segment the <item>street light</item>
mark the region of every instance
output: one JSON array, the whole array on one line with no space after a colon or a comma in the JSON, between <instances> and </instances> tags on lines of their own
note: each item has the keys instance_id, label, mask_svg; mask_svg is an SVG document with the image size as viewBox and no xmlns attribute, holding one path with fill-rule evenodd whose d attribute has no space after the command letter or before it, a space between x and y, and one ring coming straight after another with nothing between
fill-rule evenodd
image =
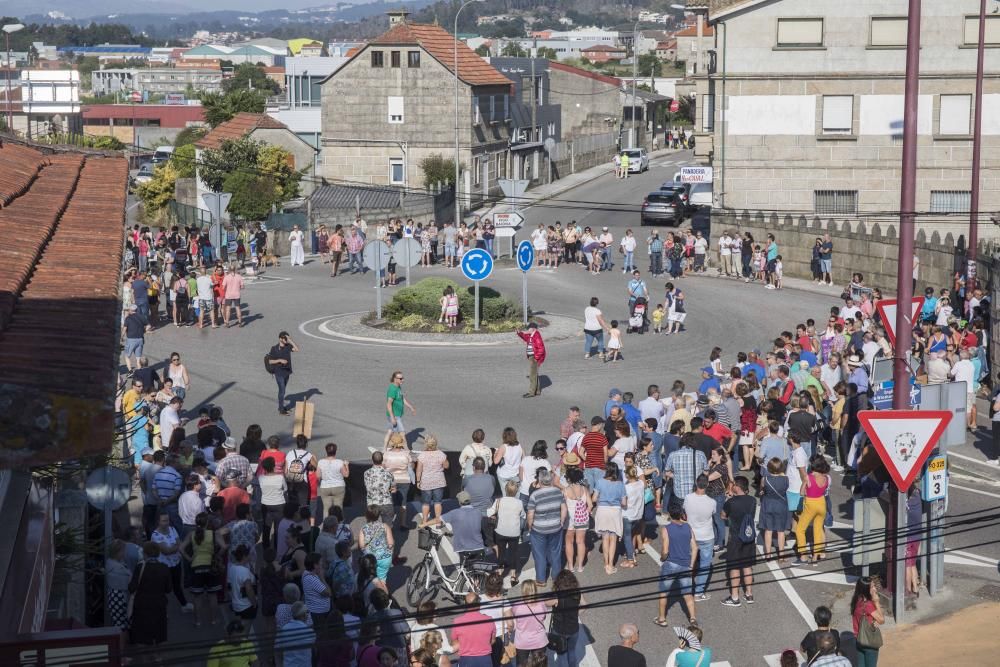
<instances>
[{"instance_id":1,"label":"street light","mask_svg":"<svg viewBox=\"0 0 1000 667\"><path fill-rule=\"evenodd\" d=\"M454 94L455 116L455 153L454 157L455 179L454 190L455 202L455 219L454 223L457 229L461 221L461 204L459 196L460 161L460 144L459 99L458 34L458 21L460 13L467 6L477 2L481 2L485 0L466 0L459 8L455 15L454 22Z\"/></svg>"},{"instance_id":2,"label":"street light","mask_svg":"<svg viewBox=\"0 0 1000 667\"><path fill-rule=\"evenodd\" d=\"M21 30L25 28L24 24L16 23L3 25L2 29L5 34L6 48L6 85L7 107L7 131L13 133L11 89L11 84L10 79L12 70L11 63L10 34Z\"/></svg>"},{"instance_id":3,"label":"street light","mask_svg":"<svg viewBox=\"0 0 1000 667\"><path fill-rule=\"evenodd\" d=\"M636 148L637 138L637 134L635 114L636 108L636 93L638 48L637 33L637 26L640 21L638 19L633 26L632 58L633 62L633 79L632 90L631 109L632 123L630 140L631 148Z\"/></svg>"}]
</instances>

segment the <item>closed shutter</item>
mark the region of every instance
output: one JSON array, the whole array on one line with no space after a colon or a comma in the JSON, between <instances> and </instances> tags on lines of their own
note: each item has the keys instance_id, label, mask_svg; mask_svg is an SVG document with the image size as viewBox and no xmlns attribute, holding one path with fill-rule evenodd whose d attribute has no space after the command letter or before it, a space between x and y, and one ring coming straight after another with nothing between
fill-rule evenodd
<instances>
[{"instance_id":1,"label":"closed shutter","mask_svg":"<svg viewBox=\"0 0 1000 667\"><path fill-rule=\"evenodd\" d=\"M388 123L404 123L404 98L400 96L388 96Z\"/></svg>"},{"instance_id":2,"label":"closed shutter","mask_svg":"<svg viewBox=\"0 0 1000 667\"><path fill-rule=\"evenodd\" d=\"M779 19L778 23L777 40L778 46L822 46L823 40L823 19L819 18L799 19Z\"/></svg>"},{"instance_id":3,"label":"closed shutter","mask_svg":"<svg viewBox=\"0 0 1000 667\"><path fill-rule=\"evenodd\" d=\"M970 119L972 99L971 95L940 95L939 134L944 135L970 135Z\"/></svg>"},{"instance_id":4,"label":"closed shutter","mask_svg":"<svg viewBox=\"0 0 1000 667\"><path fill-rule=\"evenodd\" d=\"M871 20L871 46L905 46L907 39L907 21L906 17L873 17Z\"/></svg>"},{"instance_id":5,"label":"closed shutter","mask_svg":"<svg viewBox=\"0 0 1000 667\"><path fill-rule=\"evenodd\" d=\"M828 96L823 97L822 129L824 134L851 134L852 130L853 110L853 96Z\"/></svg>"},{"instance_id":6,"label":"closed shutter","mask_svg":"<svg viewBox=\"0 0 1000 667\"><path fill-rule=\"evenodd\" d=\"M966 213L970 211L971 207L971 191L931 191L930 202L930 213Z\"/></svg>"}]
</instances>

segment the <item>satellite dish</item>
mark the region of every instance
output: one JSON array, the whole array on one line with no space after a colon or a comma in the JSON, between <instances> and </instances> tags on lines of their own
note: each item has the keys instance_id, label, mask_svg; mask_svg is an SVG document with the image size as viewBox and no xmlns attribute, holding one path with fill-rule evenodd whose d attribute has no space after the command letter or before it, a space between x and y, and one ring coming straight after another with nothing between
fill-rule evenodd
<instances>
[{"instance_id":1,"label":"satellite dish","mask_svg":"<svg viewBox=\"0 0 1000 667\"><path fill-rule=\"evenodd\" d=\"M544 147L547 152L551 152L554 148L555 144L555 140L551 137L547 137L544 142Z\"/></svg>"}]
</instances>

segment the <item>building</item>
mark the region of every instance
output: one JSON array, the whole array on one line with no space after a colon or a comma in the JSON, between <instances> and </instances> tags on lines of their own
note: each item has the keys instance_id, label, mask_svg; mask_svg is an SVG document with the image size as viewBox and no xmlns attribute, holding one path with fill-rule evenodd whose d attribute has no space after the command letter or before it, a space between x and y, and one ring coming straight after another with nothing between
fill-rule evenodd
<instances>
[{"instance_id":1,"label":"building","mask_svg":"<svg viewBox=\"0 0 1000 667\"><path fill-rule=\"evenodd\" d=\"M676 60L686 61L686 72L689 77L705 73L699 70L699 62L704 70L708 59L705 54L714 47L714 31L711 25L701 25L702 35L699 39L697 25L689 25L673 34L673 38L676 43Z\"/></svg>"},{"instance_id":2,"label":"building","mask_svg":"<svg viewBox=\"0 0 1000 667\"><path fill-rule=\"evenodd\" d=\"M329 42L327 45L327 54L331 57L348 57L351 50L359 48L363 46L363 42Z\"/></svg>"},{"instance_id":3,"label":"building","mask_svg":"<svg viewBox=\"0 0 1000 667\"><path fill-rule=\"evenodd\" d=\"M580 50L581 57L585 58L589 61L595 63L605 63L615 61L621 61L627 57L627 50L622 47L610 46L603 43Z\"/></svg>"},{"instance_id":4,"label":"building","mask_svg":"<svg viewBox=\"0 0 1000 667\"><path fill-rule=\"evenodd\" d=\"M330 181L422 187L425 183L420 161L433 156L454 157L457 131L460 147L459 162L464 171L458 189L475 197L482 193L499 193L497 179L510 178L511 99L512 87L509 79L438 25L407 23L404 12L391 12L391 29L371 41L322 83L322 176ZM454 89L459 86L458 121L456 129ZM457 52L458 72L454 72L454 59Z\"/></svg>"},{"instance_id":5,"label":"building","mask_svg":"<svg viewBox=\"0 0 1000 667\"><path fill-rule=\"evenodd\" d=\"M92 136L112 136L127 144L132 144L142 148L155 149L152 143L162 138L173 140L180 131L191 126L199 126L204 124L204 113L200 104L188 105L156 104L96 104L82 106L82 119L83 133Z\"/></svg>"},{"instance_id":6,"label":"building","mask_svg":"<svg viewBox=\"0 0 1000 667\"><path fill-rule=\"evenodd\" d=\"M655 54L658 59L664 62L668 62L673 63L677 61L677 41L674 39L657 43L655 50Z\"/></svg>"},{"instance_id":7,"label":"building","mask_svg":"<svg viewBox=\"0 0 1000 667\"><path fill-rule=\"evenodd\" d=\"M201 93L221 92L223 77L222 69L203 67L131 68L114 68L94 70L91 75L92 94L100 96L137 91L145 96L178 93L182 94L191 90Z\"/></svg>"},{"instance_id":8,"label":"building","mask_svg":"<svg viewBox=\"0 0 1000 667\"><path fill-rule=\"evenodd\" d=\"M550 138L552 147L561 141L561 105L553 103L550 90L549 61L543 58L491 57L488 62L510 80L514 88L511 106L512 129L511 140L512 173L514 178L546 182L551 179L546 174L546 153L545 144Z\"/></svg>"},{"instance_id":9,"label":"building","mask_svg":"<svg viewBox=\"0 0 1000 667\"><path fill-rule=\"evenodd\" d=\"M205 44L194 47L181 54L181 60L189 62L203 60L228 61L236 65L247 63L269 66L283 65L288 52L287 45L280 48L264 44L246 44L229 46L217 44Z\"/></svg>"},{"instance_id":10,"label":"building","mask_svg":"<svg viewBox=\"0 0 1000 667\"><path fill-rule=\"evenodd\" d=\"M307 38L295 38L287 41L288 49L292 56L315 57L323 56L324 46L322 42Z\"/></svg>"},{"instance_id":11,"label":"building","mask_svg":"<svg viewBox=\"0 0 1000 667\"><path fill-rule=\"evenodd\" d=\"M5 114L10 106L13 129L31 138L53 133L81 133L80 96L80 84L79 73L75 70L32 70L21 70L20 79L11 78L10 100L7 99L7 87L0 88L0 112Z\"/></svg>"},{"instance_id":12,"label":"building","mask_svg":"<svg viewBox=\"0 0 1000 667\"><path fill-rule=\"evenodd\" d=\"M729 209L847 215L899 209L907 5L906 0L777 1L711 0L708 18L715 29L716 71L696 77L697 107L696 154L713 166L716 204ZM967 212L970 206L970 175L979 1L957 0L946 3L925 3L922 16L918 129L917 210L943 214ZM986 48L983 108L982 192L980 210L1000 210L1000 159L1000 50ZM988 44L1000 44L1000 15L989 15L986 33Z\"/></svg>"},{"instance_id":13,"label":"building","mask_svg":"<svg viewBox=\"0 0 1000 667\"><path fill-rule=\"evenodd\" d=\"M136 59L148 60L152 48L135 45L120 45L104 44L93 46L70 46L60 47L56 50L59 56L92 56L101 59L115 59L119 60Z\"/></svg>"},{"instance_id":14,"label":"building","mask_svg":"<svg viewBox=\"0 0 1000 667\"><path fill-rule=\"evenodd\" d=\"M321 148L320 139L322 132L322 82L348 61L347 57L308 57L300 56L287 58L284 70L283 93L268 100L267 113L287 126L292 132L317 149Z\"/></svg>"}]
</instances>

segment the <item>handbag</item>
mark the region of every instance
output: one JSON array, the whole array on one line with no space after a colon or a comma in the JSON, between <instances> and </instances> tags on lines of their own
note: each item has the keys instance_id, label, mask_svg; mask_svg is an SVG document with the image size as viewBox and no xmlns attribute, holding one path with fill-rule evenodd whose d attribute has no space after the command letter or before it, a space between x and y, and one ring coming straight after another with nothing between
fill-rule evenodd
<instances>
[{"instance_id":1,"label":"handbag","mask_svg":"<svg viewBox=\"0 0 1000 667\"><path fill-rule=\"evenodd\" d=\"M880 629L875 625L868 614L863 614L859 624L859 630L857 636L857 643L860 647L876 649L880 648L883 644L883 640Z\"/></svg>"},{"instance_id":2,"label":"handbag","mask_svg":"<svg viewBox=\"0 0 1000 667\"><path fill-rule=\"evenodd\" d=\"M549 630L546 633L548 642L546 647L558 654L562 654L568 652L568 637L564 635L557 633L551 631L552 616L550 616ZM544 628L542 622L533 611L529 602L526 606L529 612L536 621Z\"/></svg>"},{"instance_id":3,"label":"handbag","mask_svg":"<svg viewBox=\"0 0 1000 667\"><path fill-rule=\"evenodd\" d=\"M126 607L126 618L131 619L133 615L136 595L140 586L146 563L144 561L141 565L138 579L136 583L135 590L130 592Z\"/></svg>"}]
</instances>

